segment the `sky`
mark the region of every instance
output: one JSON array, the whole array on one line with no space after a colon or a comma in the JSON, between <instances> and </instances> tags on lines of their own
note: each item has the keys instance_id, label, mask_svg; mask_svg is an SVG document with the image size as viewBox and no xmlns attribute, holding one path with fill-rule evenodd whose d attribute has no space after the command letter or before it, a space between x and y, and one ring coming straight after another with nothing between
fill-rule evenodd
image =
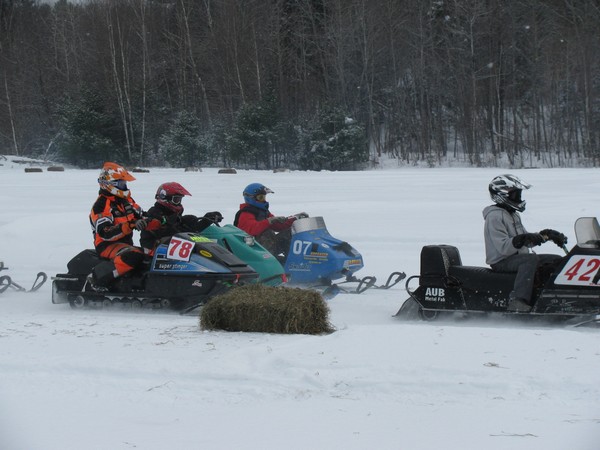
<instances>
[{"instance_id":1,"label":"sky","mask_svg":"<svg viewBox=\"0 0 600 450\"><path fill-rule=\"evenodd\" d=\"M600 337L598 330L515 322L508 319L439 320L432 322L405 322L393 317L407 296L403 282L389 290L371 290L359 295L341 294L328 301L334 332L323 336L201 331L197 314L87 310L72 310L68 304L52 305L50 280L38 292L24 293L10 289L0 295L0 448L17 450L124 449L377 449L596 450L600 439ZM331 234L354 245L366 262L358 276L374 275L381 284L393 270L417 276L422 245L447 244L458 247L464 265L485 266L482 209L491 203L486 186L495 175L513 173L534 186L524 194L528 206L522 217L529 232L551 227L568 235L570 247L575 241L573 225L577 217L598 215L600 184L597 169L528 169L530 170L391 167L364 172L240 171L236 174L220 174L208 167L201 172L150 168L150 173L137 173L129 186L136 201L148 210L159 183L177 181L193 194L183 200L188 214L219 210L231 224L247 184L259 181L275 191L268 199L276 216L304 212L323 217ZM10 270L0 272L27 287L41 270L51 276L65 272L69 259L93 243L87 215L97 195L99 170L67 169L63 172L24 173L24 166L0 157L0 258ZM548 242L537 251L560 254L561 249Z\"/></svg>"}]
</instances>

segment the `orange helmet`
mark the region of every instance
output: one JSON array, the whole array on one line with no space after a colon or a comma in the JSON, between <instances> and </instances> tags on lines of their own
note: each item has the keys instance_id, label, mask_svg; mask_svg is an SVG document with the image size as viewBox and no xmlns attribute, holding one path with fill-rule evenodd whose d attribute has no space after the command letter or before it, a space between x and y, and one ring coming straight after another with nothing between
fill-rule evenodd
<instances>
[{"instance_id":1,"label":"orange helmet","mask_svg":"<svg viewBox=\"0 0 600 450\"><path fill-rule=\"evenodd\" d=\"M98 181L102 189L109 192L114 195L119 197L126 198L130 196L130 192L127 188L127 181L133 181L135 179L125 168L118 164L111 162L106 162L103 166Z\"/></svg>"}]
</instances>

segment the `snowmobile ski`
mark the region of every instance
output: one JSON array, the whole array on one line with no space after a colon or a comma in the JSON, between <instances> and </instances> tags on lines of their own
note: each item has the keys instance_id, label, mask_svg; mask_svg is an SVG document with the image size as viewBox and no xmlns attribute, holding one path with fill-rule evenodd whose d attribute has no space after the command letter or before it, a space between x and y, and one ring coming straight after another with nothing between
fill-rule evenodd
<instances>
[{"instance_id":1,"label":"snowmobile ski","mask_svg":"<svg viewBox=\"0 0 600 450\"><path fill-rule=\"evenodd\" d=\"M386 282L380 286L376 284L377 280L375 276L366 276L362 278L357 278L353 276L341 282L333 283L332 286L336 286L340 292L352 294L360 294L370 289L389 289L397 284L405 278L406 278L406 274L402 272L394 272L389 275ZM355 283L357 285L352 288L348 288L342 285Z\"/></svg>"},{"instance_id":2,"label":"snowmobile ski","mask_svg":"<svg viewBox=\"0 0 600 450\"><path fill-rule=\"evenodd\" d=\"M19 292L33 292L38 290L47 280L47 275L43 272L38 272L38 273L30 289L27 289L14 281L13 281L11 277L7 275L0 277L0 293L6 291L9 287ZM4 266L4 262L0 262L0 270L8 270L8 267Z\"/></svg>"}]
</instances>

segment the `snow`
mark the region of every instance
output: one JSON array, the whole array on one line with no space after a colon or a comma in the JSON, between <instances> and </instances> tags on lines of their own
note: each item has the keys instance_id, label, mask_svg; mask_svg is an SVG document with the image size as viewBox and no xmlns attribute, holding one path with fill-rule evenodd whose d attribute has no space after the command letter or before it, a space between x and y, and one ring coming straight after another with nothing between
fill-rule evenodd
<instances>
[{"instance_id":1,"label":"snow","mask_svg":"<svg viewBox=\"0 0 600 450\"><path fill-rule=\"evenodd\" d=\"M392 317L407 297L403 284L388 290L372 290L360 295L340 295L329 301L331 320L337 331L327 336L283 335L200 331L197 316L161 312L83 311L52 304L50 281L37 292L27 294L9 290L0 295L0 449L288 449L460 449L594 450L600 445L600 338L597 330L493 320L403 322ZM381 284L393 270L418 275L421 246L444 243L458 246L465 265L484 265L482 208L490 203L486 185L496 175L510 171L534 186L524 194L529 206L522 219L529 230L552 228L562 231L574 243L573 223L579 216L597 216L600 181L597 169L560 169L514 170L450 168L432 169L401 168L361 172L266 172L238 170L237 174L218 174L216 169L204 168L202 172L185 172L181 169L152 169L129 184L135 199L147 209L160 182L179 181L194 195L184 201L189 214L219 210L231 224L246 184L261 181L277 193L269 195L272 212L285 215L304 211L324 217L331 235L352 243L366 259L361 275L375 275ZM9 158L0 162L0 258L10 270L1 272L25 287L40 270L52 275L65 272L68 259L93 243L87 217L97 192L97 170L27 173ZM541 251L560 254L560 249L546 243Z\"/></svg>"}]
</instances>

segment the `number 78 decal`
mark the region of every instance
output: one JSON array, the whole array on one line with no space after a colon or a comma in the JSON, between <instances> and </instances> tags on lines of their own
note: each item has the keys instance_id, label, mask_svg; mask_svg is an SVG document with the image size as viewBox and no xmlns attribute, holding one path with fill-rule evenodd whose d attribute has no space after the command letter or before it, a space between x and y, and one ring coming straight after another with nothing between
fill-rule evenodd
<instances>
[{"instance_id":1,"label":"number 78 decal","mask_svg":"<svg viewBox=\"0 0 600 450\"><path fill-rule=\"evenodd\" d=\"M600 268L600 257L589 255L574 255L569 260L555 280L555 284L568 285L585 285L583 286L595 285L592 281L594 277Z\"/></svg>"},{"instance_id":2,"label":"number 78 decal","mask_svg":"<svg viewBox=\"0 0 600 450\"><path fill-rule=\"evenodd\" d=\"M172 237L169 244L167 252L167 258L176 260L185 261L189 261L195 244L193 242L183 239Z\"/></svg>"}]
</instances>

